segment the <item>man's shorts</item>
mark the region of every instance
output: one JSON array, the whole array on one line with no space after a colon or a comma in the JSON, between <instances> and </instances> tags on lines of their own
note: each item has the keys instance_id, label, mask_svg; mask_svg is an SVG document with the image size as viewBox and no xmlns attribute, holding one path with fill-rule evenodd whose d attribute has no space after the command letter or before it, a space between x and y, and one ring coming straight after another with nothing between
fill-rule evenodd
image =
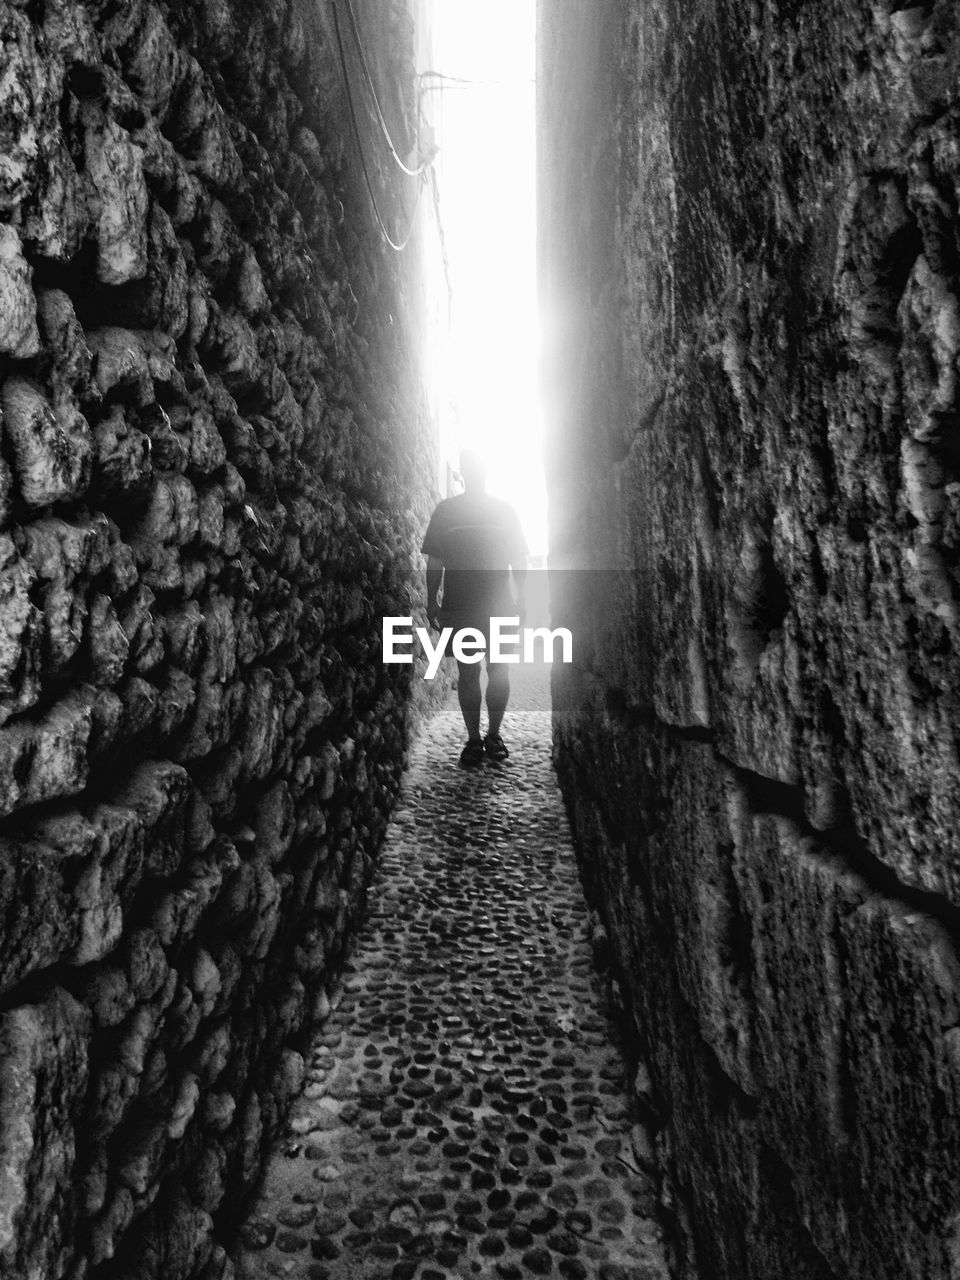
<instances>
[{"instance_id":1,"label":"man's shorts","mask_svg":"<svg viewBox=\"0 0 960 1280\"><path fill-rule=\"evenodd\" d=\"M482 633L488 653L490 645L491 618L515 618L519 615L515 605L505 605L502 611L478 613L472 610L439 610L439 620L441 627L452 627L454 634L470 627Z\"/></svg>"}]
</instances>

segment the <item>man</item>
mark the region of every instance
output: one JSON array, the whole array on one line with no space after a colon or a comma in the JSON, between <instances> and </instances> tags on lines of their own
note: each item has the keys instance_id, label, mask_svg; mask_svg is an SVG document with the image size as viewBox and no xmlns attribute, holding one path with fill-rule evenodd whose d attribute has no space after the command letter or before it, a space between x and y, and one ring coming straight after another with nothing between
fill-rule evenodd
<instances>
[{"instance_id":1,"label":"man","mask_svg":"<svg viewBox=\"0 0 960 1280\"><path fill-rule=\"evenodd\" d=\"M490 662L490 618L519 616L523 626L527 546L517 515L509 504L486 493L486 471L480 455L465 450L461 456L460 474L465 492L440 502L432 514L421 548L427 558L427 617L435 628L452 627L455 632L470 627L482 633L487 647L487 734L480 736L481 703L480 664L459 663L458 698L468 736L459 761L464 768L482 764L485 755L497 762L510 755L499 733L509 696L508 664ZM442 580L442 608L437 604ZM511 570L516 594L510 589Z\"/></svg>"}]
</instances>

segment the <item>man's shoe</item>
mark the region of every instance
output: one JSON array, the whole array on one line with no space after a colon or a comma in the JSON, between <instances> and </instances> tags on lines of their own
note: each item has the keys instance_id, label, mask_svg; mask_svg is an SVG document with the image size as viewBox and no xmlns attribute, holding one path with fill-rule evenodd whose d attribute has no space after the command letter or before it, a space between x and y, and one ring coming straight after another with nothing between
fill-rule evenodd
<instances>
[{"instance_id":1,"label":"man's shoe","mask_svg":"<svg viewBox=\"0 0 960 1280\"><path fill-rule=\"evenodd\" d=\"M504 761L510 754L502 739L499 735L494 735L488 734L483 741L483 748L488 756L495 761Z\"/></svg>"},{"instance_id":2,"label":"man's shoe","mask_svg":"<svg viewBox=\"0 0 960 1280\"><path fill-rule=\"evenodd\" d=\"M470 739L464 747L461 753L459 762L462 767L469 768L482 765L484 758L484 744L482 740L478 739Z\"/></svg>"}]
</instances>

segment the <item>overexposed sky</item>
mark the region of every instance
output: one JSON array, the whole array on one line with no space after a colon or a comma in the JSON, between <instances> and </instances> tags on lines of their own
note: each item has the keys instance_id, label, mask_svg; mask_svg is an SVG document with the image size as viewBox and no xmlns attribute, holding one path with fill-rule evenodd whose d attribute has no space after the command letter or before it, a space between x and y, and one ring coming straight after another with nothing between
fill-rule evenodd
<instances>
[{"instance_id":1,"label":"overexposed sky","mask_svg":"<svg viewBox=\"0 0 960 1280\"><path fill-rule=\"evenodd\" d=\"M429 95L425 115L440 124L438 172L443 226L449 255L453 297L447 377L450 401L446 435L453 445L480 448L488 459L489 489L513 503L520 514L533 555L546 552L546 505L541 454L542 428L537 375L538 366L535 237L535 0L437 0L434 24L434 71L487 83L444 89L441 111L432 110L436 92Z\"/></svg>"}]
</instances>

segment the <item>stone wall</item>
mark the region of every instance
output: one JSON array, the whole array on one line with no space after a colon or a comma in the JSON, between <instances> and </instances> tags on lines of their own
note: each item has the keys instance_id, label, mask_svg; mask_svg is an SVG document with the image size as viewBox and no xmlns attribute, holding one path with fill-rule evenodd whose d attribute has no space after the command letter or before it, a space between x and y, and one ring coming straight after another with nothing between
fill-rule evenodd
<instances>
[{"instance_id":1,"label":"stone wall","mask_svg":"<svg viewBox=\"0 0 960 1280\"><path fill-rule=\"evenodd\" d=\"M0 1230L0 1274L21 1280L180 1280L229 1274L221 1239L302 1076L300 1028L326 1005L395 795L409 726L410 670L380 664L380 615L407 612L412 554L432 502L422 479L436 474L415 369L416 324L406 267L376 237L345 122L340 75L318 7L303 0L17 0L0 6ZM397 78L412 46L402 6L358 5L388 35L374 61L409 104L413 85ZM383 198L400 203L407 193L390 180Z\"/></svg>"},{"instance_id":2,"label":"stone wall","mask_svg":"<svg viewBox=\"0 0 960 1280\"><path fill-rule=\"evenodd\" d=\"M960 594L960 385L960 29L954 4L737 3L541 0L541 243L550 405L554 564L584 571L565 578L557 611L577 629L577 669L556 680L557 753L590 896L602 916L649 1064L669 1193L689 1275L731 1280L949 1277L960 1264L960 840Z\"/></svg>"}]
</instances>

